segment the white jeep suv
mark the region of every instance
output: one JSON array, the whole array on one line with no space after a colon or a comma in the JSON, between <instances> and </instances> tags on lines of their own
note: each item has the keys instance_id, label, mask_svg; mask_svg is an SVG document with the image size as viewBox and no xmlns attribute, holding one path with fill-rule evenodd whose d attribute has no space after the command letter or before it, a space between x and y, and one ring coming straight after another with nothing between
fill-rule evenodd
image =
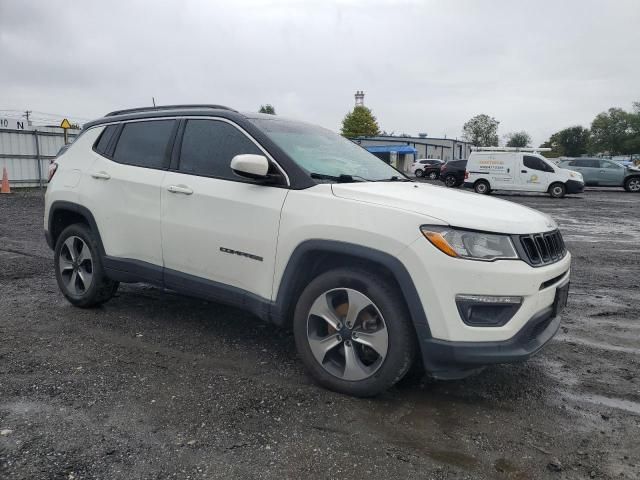
<instances>
[{"instance_id":1,"label":"white jeep suv","mask_svg":"<svg viewBox=\"0 0 640 480\"><path fill-rule=\"evenodd\" d=\"M80 137L51 165L44 223L46 237L55 254L55 273L61 291L74 306L91 307L111 299L120 282L145 282L196 297L239 306L276 325L293 328L297 349L306 368L324 387L358 396L376 395L400 380L411 367L422 368L435 378L460 378L488 364L526 360L555 335L567 297L571 258L554 221L546 215L514 203L415 182L354 143L323 128L270 115L244 114L219 105L192 105L118 111L85 125Z\"/></svg>"}]
</instances>

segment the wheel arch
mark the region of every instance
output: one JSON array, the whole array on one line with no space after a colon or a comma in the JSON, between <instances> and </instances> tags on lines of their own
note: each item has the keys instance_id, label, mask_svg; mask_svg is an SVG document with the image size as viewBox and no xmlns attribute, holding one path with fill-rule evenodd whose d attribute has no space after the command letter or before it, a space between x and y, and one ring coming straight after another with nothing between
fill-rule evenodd
<instances>
[{"instance_id":1,"label":"wheel arch","mask_svg":"<svg viewBox=\"0 0 640 480\"><path fill-rule=\"evenodd\" d=\"M54 249L58 238L64 229L70 225L77 223L82 223L88 226L96 236L98 245L100 250L99 254L104 257L105 253L100 234L94 217L90 210L83 206L72 202L58 200L52 203L47 221L48 229L45 234L49 248Z\"/></svg>"},{"instance_id":2,"label":"wheel arch","mask_svg":"<svg viewBox=\"0 0 640 480\"><path fill-rule=\"evenodd\" d=\"M318 275L335 267L356 266L369 268L388 276L396 285L404 301L419 339L431 338L427 317L412 279L404 265L395 257L385 252L368 247L339 241L315 239L304 241L295 248L285 268L277 290L276 300L272 306L271 319L277 325L289 327L296 300L309 282Z\"/></svg>"}]
</instances>

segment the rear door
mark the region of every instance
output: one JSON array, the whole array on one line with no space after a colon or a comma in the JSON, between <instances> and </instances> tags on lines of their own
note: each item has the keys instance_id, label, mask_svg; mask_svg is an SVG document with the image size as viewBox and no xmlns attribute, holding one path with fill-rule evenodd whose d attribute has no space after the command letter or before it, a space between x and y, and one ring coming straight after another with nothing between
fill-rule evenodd
<instances>
[{"instance_id":1,"label":"rear door","mask_svg":"<svg viewBox=\"0 0 640 480\"><path fill-rule=\"evenodd\" d=\"M582 174L585 185L590 185L594 186L599 185L599 179L600 161L597 159L577 159L572 162L576 165L569 168L574 169Z\"/></svg>"},{"instance_id":2,"label":"rear door","mask_svg":"<svg viewBox=\"0 0 640 480\"><path fill-rule=\"evenodd\" d=\"M478 177L471 177L474 179L479 178L486 179L490 184L492 189L503 190L512 190L518 187L514 185L513 166L513 156L496 153L478 153L473 166L473 172L471 169L469 173L478 173Z\"/></svg>"},{"instance_id":3,"label":"rear door","mask_svg":"<svg viewBox=\"0 0 640 480\"><path fill-rule=\"evenodd\" d=\"M606 160L599 160L600 164L600 169L598 172L598 184L605 186L622 186L624 182L625 171L626 169L622 166L612 161Z\"/></svg>"},{"instance_id":4,"label":"rear door","mask_svg":"<svg viewBox=\"0 0 640 480\"><path fill-rule=\"evenodd\" d=\"M170 145L178 123L174 120L144 120L128 122L116 127L107 127L94 147L102 152L90 168L88 181L79 201L93 212L106 253L110 257L140 261L162 267L160 215L160 194L162 182L169 161ZM161 278L161 267L157 279Z\"/></svg>"},{"instance_id":5,"label":"rear door","mask_svg":"<svg viewBox=\"0 0 640 480\"><path fill-rule=\"evenodd\" d=\"M275 257L281 210L288 191L287 187L258 184L235 175L230 168L231 159L237 154L250 154L269 155L246 132L230 121L223 119L183 119L174 153L171 169L164 179L162 191L162 232L166 287L181 290L207 289L201 292L208 296L242 294L228 287L235 287L267 299L271 297Z\"/></svg>"}]
</instances>

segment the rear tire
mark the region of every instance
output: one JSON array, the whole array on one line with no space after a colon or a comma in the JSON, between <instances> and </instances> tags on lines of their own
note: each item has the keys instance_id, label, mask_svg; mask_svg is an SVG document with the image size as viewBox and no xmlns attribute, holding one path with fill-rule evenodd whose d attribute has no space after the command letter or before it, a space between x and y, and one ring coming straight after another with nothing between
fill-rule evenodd
<instances>
[{"instance_id":1,"label":"rear tire","mask_svg":"<svg viewBox=\"0 0 640 480\"><path fill-rule=\"evenodd\" d=\"M300 296L294 312L293 327L297 349L306 369L319 384L334 391L359 397L375 396L386 390L402 379L413 363L416 352L416 339L406 306L396 287L374 272L361 267L353 268L346 267L325 272L310 282Z\"/></svg>"},{"instance_id":2,"label":"rear tire","mask_svg":"<svg viewBox=\"0 0 640 480\"><path fill-rule=\"evenodd\" d=\"M84 224L74 224L64 229L57 240L54 252L54 266L58 285L61 291L70 303L81 308L87 308L99 305L109 300L116 293L119 283L108 278L105 273L102 263L97 239L94 233Z\"/></svg>"},{"instance_id":3,"label":"rear tire","mask_svg":"<svg viewBox=\"0 0 640 480\"><path fill-rule=\"evenodd\" d=\"M474 185L474 191L479 194L488 195L491 191L490 186L488 182L484 180L478 180Z\"/></svg>"},{"instance_id":4,"label":"rear tire","mask_svg":"<svg viewBox=\"0 0 640 480\"><path fill-rule=\"evenodd\" d=\"M415 171L415 176L419 178L423 177L424 173L423 170L419 169Z\"/></svg>"},{"instance_id":5,"label":"rear tire","mask_svg":"<svg viewBox=\"0 0 640 480\"><path fill-rule=\"evenodd\" d=\"M438 173L434 171L433 171L428 174L428 178L431 180L437 180L438 178Z\"/></svg>"},{"instance_id":6,"label":"rear tire","mask_svg":"<svg viewBox=\"0 0 640 480\"><path fill-rule=\"evenodd\" d=\"M458 182L455 176L450 174L445 176L444 182L446 186L451 188L456 187Z\"/></svg>"},{"instance_id":7,"label":"rear tire","mask_svg":"<svg viewBox=\"0 0 640 480\"><path fill-rule=\"evenodd\" d=\"M566 186L562 183L555 183L551 184L548 191L551 197L554 198L562 198L565 196L566 192Z\"/></svg>"},{"instance_id":8,"label":"rear tire","mask_svg":"<svg viewBox=\"0 0 640 480\"><path fill-rule=\"evenodd\" d=\"M632 178L627 178L624 183L624 187L626 191L636 193L640 193L640 177L630 177Z\"/></svg>"}]
</instances>

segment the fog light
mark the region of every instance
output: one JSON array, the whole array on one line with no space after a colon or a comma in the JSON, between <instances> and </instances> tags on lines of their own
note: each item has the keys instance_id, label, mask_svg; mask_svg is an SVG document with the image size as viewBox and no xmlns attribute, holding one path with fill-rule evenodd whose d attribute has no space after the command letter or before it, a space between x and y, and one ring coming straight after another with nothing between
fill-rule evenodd
<instances>
[{"instance_id":1,"label":"fog light","mask_svg":"<svg viewBox=\"0 0 640 480\"><path fill-rule=\"evenodd\" d=\"M505 325L515 314L519 309L522 303L523 298L519 296L496 296L456 294L456 303L458 311L464 323L471 326L490 326L495 327Z\"/></svg>"}]
</instances>

